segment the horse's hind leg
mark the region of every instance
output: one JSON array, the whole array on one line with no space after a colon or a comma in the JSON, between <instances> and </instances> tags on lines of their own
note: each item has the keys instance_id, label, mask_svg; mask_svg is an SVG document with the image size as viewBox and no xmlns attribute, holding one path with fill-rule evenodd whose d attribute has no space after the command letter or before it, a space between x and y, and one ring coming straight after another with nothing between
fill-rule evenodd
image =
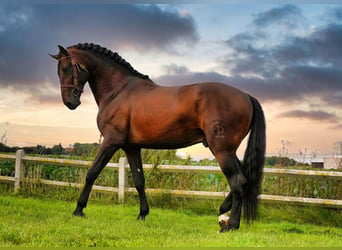
<instances>
[{"instance_id":1,"label":"horse's hind leg","mask_svg":"<svg viewBox=\"0 0 342 250\"><path fill-rule=\"evenodd\" d=\"M141 151L138 147L138 149L125 149L125 150L127 157L131 170L133 177L134 183L138 192L140 203L140 211L139 215L137 219L140 220L145 220L145 216L149 213L149 208L145 192L145 181L142 164L141 155Z\"/></svg>"},{"instance_id":2,"label":"horse's hind leg","mask_svg":"<svg viewBox=\"0 0 342 250\"><path fill-rule=\"evenodd\" d=\"M228 223L225 227L221 228L220 232L228 231L231 230L238 229L240 225L241 212L242 206L243 191L243 187L246 182L247 181L242 172L241 165L235 154L222 153L215 155L220 165L222 171L226 177L230 186L231 191L222 204L220 208L220 214L223 214L231 209L230 217Z\"/></svg>"}]
</instances>

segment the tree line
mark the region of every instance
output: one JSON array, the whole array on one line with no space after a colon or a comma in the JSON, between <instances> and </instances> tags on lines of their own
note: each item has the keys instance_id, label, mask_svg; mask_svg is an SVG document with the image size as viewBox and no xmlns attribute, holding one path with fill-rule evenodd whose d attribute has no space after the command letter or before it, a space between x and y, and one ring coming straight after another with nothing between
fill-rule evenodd
<instances>
[{"instance_id":1,"label":"tree line","mask_svg":"<svg viewBox=\"0 0 342 250\"><path fill-rule=\"evenodd\" d=\"M9 153L15 153L19 149L23 149L25 152L25 154L36 155L40 155L67 156L76 157L80 159L89 160L93 160L98 152L100 145L97 143L75 143L72 148L65 148L60 144L49 147L39 145L28 147L10 147L0 143L0 152ZM142 149L141 155L142 157L142 161L147 164L159 165L162 164L169 164L190 165L194 164L209 165L217 165L215 160L204 159L200 161L194 161L190 156L183 158L177 155L177 150L162 150ZM118 150L112 158L111 162L118 162L120 157L125 157L124 151Z\"/></svg>"},{"instance_id":2,"label":"tree line","mask_svg":"<svg viewBox=\"0 0 342 250\"><path fill-rule=\"evenodd\" d=\"M61 156L61 155L78 157L87 160L93 160L98 152L100 145L97 143L75 143L72 148L64 148L60 143L51 147L47 147L42 145L38 145L29 147L10 147L0 143L0 152L11 153L15 153L19 149L23 149L26 154L41 155L50 155ZM142 149L141 155L142 157L142 161L147 164L159 165L166 164L191 165L214 166L218 165L216 159L204 159L197 161L188 156L184 158L177 155L177 150L164 150ZM287 157L273 156L265 158L265 166L294 166L299 164L295 160ZM118 150L113 157L111 161L114 162L118 162L120 157L125 157L125 153L121 150Z\"/></svg>"},{"instance_id":3,"label":"tree line","mask_svg":"<svg viewBox=\"0 0 342 250\"><path fill-rule=\"evenodd\" d=\"M54 146L50 148L42 145L39 145L27 147L16 147L18 146L11 147L4 145L6 144L0 143L0 152L9 153L15 153L17 150L22 149L24 150L26 154L48 155L59 155L66 154L65 150L62 146L61 144L55 145Z\"/></svg>"}]
</instances>

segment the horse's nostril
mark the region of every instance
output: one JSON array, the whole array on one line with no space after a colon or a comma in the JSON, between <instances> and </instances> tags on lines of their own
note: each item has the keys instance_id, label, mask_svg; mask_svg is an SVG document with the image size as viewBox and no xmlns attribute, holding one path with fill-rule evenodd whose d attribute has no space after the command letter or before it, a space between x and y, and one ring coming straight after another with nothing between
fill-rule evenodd
<instances>
[{"instance_id":1,"label":"horse's nostril","mask_svg":"<svg viewBox=\"0 0 342 250\"><path fill-rule=\"evenodd\" d=\"M75 89L72 90L72 94L75 98L76 97L80 96L81 92L81 91L75 88Z\"/></svg>"}]
</instances>

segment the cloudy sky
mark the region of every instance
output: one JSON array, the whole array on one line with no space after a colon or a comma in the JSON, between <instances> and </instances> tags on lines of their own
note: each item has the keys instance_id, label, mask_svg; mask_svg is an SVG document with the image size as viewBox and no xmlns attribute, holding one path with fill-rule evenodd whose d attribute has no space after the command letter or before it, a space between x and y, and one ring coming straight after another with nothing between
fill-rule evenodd
<instances>
[{"instance_id":1,"label":"cloudy sky","mask_svg":"<svg viewBox=\"0 0 342 250\"><path fill-rule=\"evenodd\" d=\"M96 122L97 107L88 86L82 96L82 105L74 111L70 111L62 104L57 73L57 64L47 54L58 52L57 44L67 46L82 42L94 42L117 52L139 71L150 76L157 84L170 86L208 81L218 81L235 86L256 97L263 105L267 121L267 154L277 154L282 147L281 141L287 141L287 152L294 154L303 151L327 154L334 152L334 143L342 139L342 4L293 4L282 3L278 4L227 3L199 4L126 4L26 4L14 2L0 5L0 136L8 129L8 145L27 146L39 144L50 146L60 143L65 146L78 142L96 142L99 138ZM209 157L209 152L199 146L184 150L195 157Z\"/></svg>"}]
</instances>

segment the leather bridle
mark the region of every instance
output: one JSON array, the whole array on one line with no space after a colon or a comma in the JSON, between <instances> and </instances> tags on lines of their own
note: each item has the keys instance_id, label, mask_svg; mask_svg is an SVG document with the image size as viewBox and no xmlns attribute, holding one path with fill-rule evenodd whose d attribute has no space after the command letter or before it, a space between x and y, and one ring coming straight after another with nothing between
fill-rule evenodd
<instances>
[{"instance_id":1,"label":"leather bridle","mask_svg":"<svg viewBox=\"0 0 342 250\"><path fill-rule=\"evenodd\" d=\"M84 64L77 62L78 61L74 58L70 56L65 56L67 57L63 57L58 60L59 61L70 58L71 59L72 69L72 84L65 84L61 85L61 88L71 88L73 89L72 92L74 96L76 96L80 95L83 91L83 89L78 86L78 73L82 70L86 72L89 72Z\"/></svg>"}]
</instances>

